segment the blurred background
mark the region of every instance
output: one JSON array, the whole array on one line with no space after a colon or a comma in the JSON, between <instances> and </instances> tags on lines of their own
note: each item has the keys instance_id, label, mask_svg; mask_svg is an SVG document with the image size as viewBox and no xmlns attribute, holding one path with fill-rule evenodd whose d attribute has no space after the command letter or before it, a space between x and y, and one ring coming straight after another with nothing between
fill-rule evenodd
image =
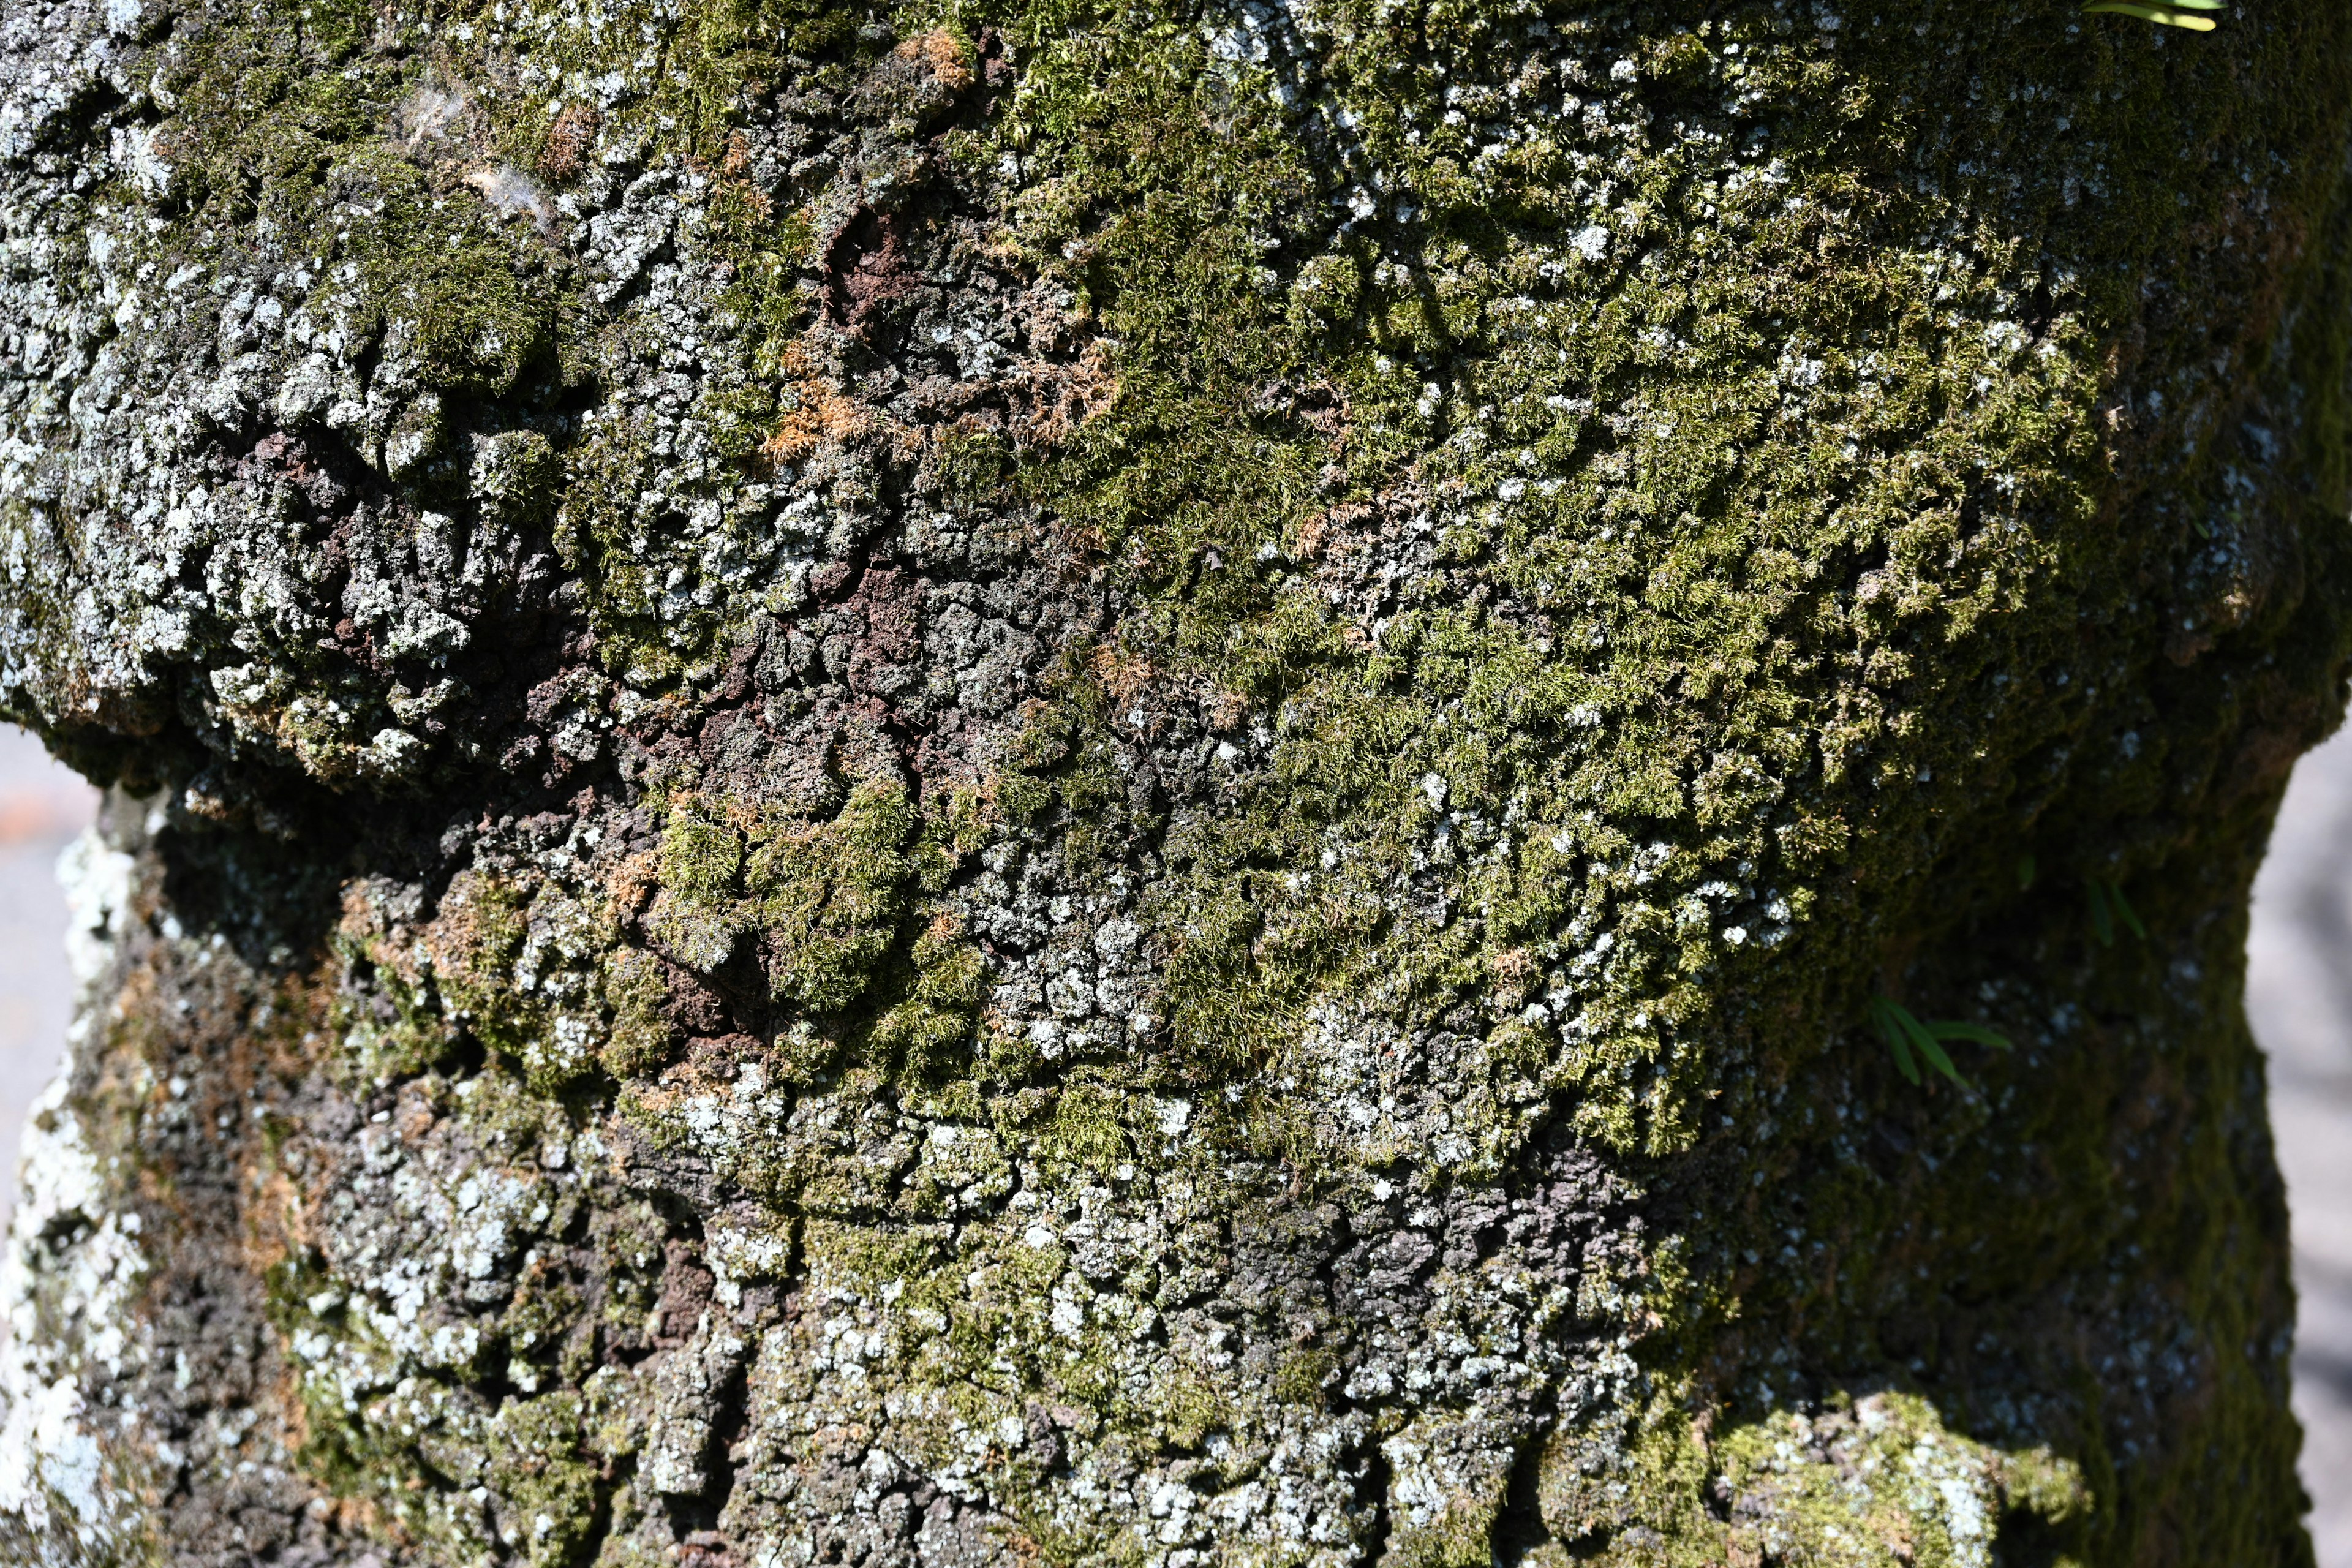
<instances>
[{"instance_id":1,"label":"blurred background","mask_svg":"<svg viewBox=\"0 0 2352 1568\"><path fill-rule=\"evenodd\" d=\"M2352 1568L2352 729L2299 763L2256 892L2249 958L2249 1009L2256 1035L2269 1055L2273 1118L2294 1215L2294 1269L2302 1304L2295 1372L2295 1406L2306 1431L2302 1476L2315 1502L2311 1521L2321 1568ZM94 794L22 731L0 724L0 1226L14 1203L18 1136L26 1111L59 1063L72 997L62 941L68 911L54 874L58 856L93 816Z\"/></svg>"},{"instance_id":2,"label":"blurred background","mask_svg":"<svg viewBox=\"0 0 2352 1568\"><path fill-rule=\"evenodd\" d=\"M50 760L37 739L12 725L0 724L0 1217L14 1210L19 1134L28 1109L53 1075L62 1057L73 994L63 942L68 909L56 876L57 858L93 817L97 795L78 775Z\"/></svg>"},{"instance_id":3,"label":"blurred background","mask_svg":"<svg viewBox=\"0 0 2352 1568\"><path fill-rule=\"evenodd\" d=\"M2299 762L2255 891L2249 949L2248 1008L2254 1033L2268 1055L2271 1109L2278 1155L2288 1187L2300 1310L2294 1399L2306 1432L2301 1476L2315 1502L2310 1522L2322 1568L2352 1568L2352 728Z\"/></svg>"}]
</instances>

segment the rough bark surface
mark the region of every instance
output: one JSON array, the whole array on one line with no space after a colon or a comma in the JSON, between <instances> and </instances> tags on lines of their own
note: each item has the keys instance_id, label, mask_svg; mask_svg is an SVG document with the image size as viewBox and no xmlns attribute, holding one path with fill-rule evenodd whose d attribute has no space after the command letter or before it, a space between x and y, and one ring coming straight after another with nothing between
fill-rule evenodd
<instances>
[{"instance_id":1,"label":"rough bark surface","mask_svg":"<svg viewBox=\"0 0 2352 1568\"><path fill-rule=\"evenodd\" d=\"M72 866L85 999L68 1070L38 1114L5 1280L0 1545L29 1563L681 1564L2245 1564L2302 1563L2283 1210L2239 995L2245 893L2287 765L2338 718L2347 648L2345 245L2352 11L2251 0L2199 37L2062 5L1293 0L1282 5L778 0L6 0L0 31L0 707L113 791ZM1962 1028L1897 1047L1871 1026L1895 1007Z\"/></svg>"}]
</instances>

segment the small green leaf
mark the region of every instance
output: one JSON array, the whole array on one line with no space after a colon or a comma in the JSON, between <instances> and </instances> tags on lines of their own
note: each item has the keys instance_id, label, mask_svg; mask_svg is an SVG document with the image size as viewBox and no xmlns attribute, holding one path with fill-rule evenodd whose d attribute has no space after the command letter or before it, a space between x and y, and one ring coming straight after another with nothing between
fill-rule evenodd
<instances>
[{"instance_id":1,"label":"small green leaf","mask_svg":"<svg viewBox=\"0 0 2352 1568\"><path fill-rule=\"evenodd\" d=\"M1902 1031L1898 1028L1888 1032L1888 1037L1898 1068L1914 1086L1923 1085L1922 1076L1914 1062Z\"/></svg>"},{"instance_id":2,"label":"small green leaf","mask_svg":"<svg viewBox=\"0 0 2352 1568\"><path fill-rule=\"evenodd\" d=\"M2107 893L2116 914L2134 936L2144 942L2147 940L2147 930L2123 893L2119 884L2112 881L2107 884Z\"/></svg>"},{"instance_id":3,"label":"small green leaf","mask_svg":"<svg viewBox=\"0 0 2352 1568\"><path fill-rule=\"evenodd\" d=\"M2021 891L2031 888L2035 879L2036 871L2036 858L2031 853L2021 856L2016 864L2015 872L2018 889Z\"/></svg>"},{"instance_id":4,"label":"small green leaf","mask_svg":"<svg viewBox=\"0 0 2352 1568\"><path fill-rule=\"evenodd\" d=\"M2141 4L2135 0L2101 0L2083 7L2086 14L2111 13L2131 16L2147 21L2198 32L2209 32L2215 29L2217 24L2210 18L2170 5Z\"/></svg>"},{"instance_id":5,"label":"small green leaf","mask_svg":"<svg viewBox=\"0 0 2352 1568\"><path fill-rule=\"evenodd\" d=\"M1874 999L1870 1007L1872 1019L1888 1043L1898 1068L1914 1086L1922 1085L1922 1078L1915 1063L1900 1020L1908 1016L1899 1005L1884 997Z\"/></svg>"},{"instance_id":6,"label":"small green leaf","mask_svg":"<svg viewBox=\"0 0 2352 1568\"><path fill-rule=\"evenodd\" d=\"M2102 884L2096 879L2085 879L2084 884L2090 907L2094 933L2102 946L2113 947L2116 929Z\"/></svg>"},{"instance_id":7,"label":"small green leaf","mask_svg":"<svg viewBox=\"0 0 2352 1568\"><path fill-rule=\"evenodd\" d=\"M1921 1051L1931 1064L1955 1085L1963 1088L1968 1087L1966 1079L1958 1072L1955 1065L1933 1036L1923 1032L1919 1038Z\"/></svg>"},{"instance_id":8,"label":"small green leaf","mask_svg":"<svg viewBox=\"0 0 2352 1568\"><path fill-rule=\"evenodd\" d=\"M1935 1036L1914 1016L1898 1006L1896 1010L1905 1029L1927 1062L1957 1086L1966 1087L1966 1083Z\"/></svg>"},{"instance_id":9,"label":"small green leaf","mask_svg":"<svg viewBox=\"0 0 2352 1568\"><path fill-rule=\"evenodd\" d=\"M1986 1026L1958 1021L1938 1021L1927 1025L1928 1031L1939 1040L1966 1040L2005 1051L2013 1049L2013 1044L2005 1037Z\"/></svg>"}]
</instances>

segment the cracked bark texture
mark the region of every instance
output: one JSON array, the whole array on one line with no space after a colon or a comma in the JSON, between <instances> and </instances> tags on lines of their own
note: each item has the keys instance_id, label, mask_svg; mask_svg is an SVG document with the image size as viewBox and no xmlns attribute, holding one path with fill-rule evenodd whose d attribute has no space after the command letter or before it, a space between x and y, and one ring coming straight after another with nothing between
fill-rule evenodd
<instances>
[{"instance_id":1,"label":"cracked bark texture","mask_svg":"<svg viewBox=\"0 0 2352 1568\"><path fill-rule=\"evenodd\" d=\"M2345 238L2352 14L2249 0L2200 37L2059 5L1456 0L830 4L825 0L5 0L0 33L0 707L111 792L69 867L83 997L68 1068L36 1117L1 1295L0 1542L26 1563L1524 1565L2302 1563L2284 1214L2240 993L2246 891L2289 763L2339 719L2347 650ZM1872 1030L1890 1005L1939 1025L1951 1074Z\"/></svg>"}]
</instances>

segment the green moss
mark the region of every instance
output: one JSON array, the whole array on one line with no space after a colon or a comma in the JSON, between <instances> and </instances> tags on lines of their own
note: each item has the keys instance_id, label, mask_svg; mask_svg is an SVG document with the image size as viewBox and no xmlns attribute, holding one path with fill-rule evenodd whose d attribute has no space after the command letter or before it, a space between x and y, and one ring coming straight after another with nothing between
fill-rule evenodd
<instances>
[{"instance_id":1,"label":"green moss","mask_svg":"<svg viewBox=\"0 0 2352 1568\"><path fill-rule=\"evenodd\" d=\"M1338 1359L1328 1349L1301 1349L1285 1355L1278 1368L1273 1387L1276 1397L1290 1404L1311 1406L1321 1405L1326 1396L1326 1390L1340 1368Z\"/></svg>"},{"instance_id":2,"label":"green moss","mask_svg":"<svg viewBox=\"0 0 2352 1568\"><path fill-rule=\"evenodd\" d=\"M364 247L362 280L373 305L382 312L386 344L412 352L422 363L425 384L466 395L503 398L534 370L552 368L560 295L543 280L544 262L509 228L480 220L467 225L429 221L421 192L388 196L385 229Z\"/></svg>"},{"instance_id":3,"label":"green moss","mask_svg":"<svg viewBox=\"0 0 2352 1568\"><path fill-rule=\"evenodd\" d=\"M590 1065L583 1050L566 1051L555 1036L557 1018L544 999L516 984L516 971L529 934L527 917L534 889L503 879L467 873L454 880L442 901L433 978L447 1019L467 1030L487 1047L519 1062L550 1092L559 1090Z\"/></svg>"},{"instance_id":4,"label":"green moss","mask_svg":"<svg viewBox=\"0 0 2352 1568\"><path fill-rule=\"evenodd\" d=\"M731 464L749 464L769 438L776 423L776 398L766 387L750 384L731 385L708 383L698 395L698 409L710 430L713 445L721 458Z\"/></svg>"},{"instance_id":5,"label":"green moss","mask_svg":"<svg viewBox=\"0 0 2352 1568\"><path fill-rule=\"evenodd\" d=\"M1015 469L1016 458L1008 440L993 430L950 428L940 438L937 458L940 490L950 502L967 507L981 507L1003 496L1004 484Z\"/></svg>"},{"instance_id":6,"label":"green moss","mask_svg":"<svg viewBox=\"0 0 2352 1568\"><path fill-rule=\"evenodd\" d=\"M1770 104L1771 179L1657 135L1628 137L1609 195L1497 88L1521 22L1475 6L1349 15L1316 47L1374 158L1424 211L1404 242L1328 238L1299 216L1339 193L1285 140L1262 76L1217 65L1189 31L992 11L1028 52L1006 140L1039 170L1013 223L1038 268L1067 279L1121 345L1119 402L1063 449L1024 457L1021 490L1099 535L1155 659L1215 682L1279 732L1270 775L1210 820L1172 825L1168 890L1154 905L1174 1047L1203 1080L1277 1082L1310 1003L1375 997L1383 1015L1423 1024L1474 1007L1491 1050L1492 1098L1470 1114L1507 1152L1527 1103L1565 1103L1580 1131L1610 1147L1667 1157L1699 1139L1706 1098L1819 1072L1885 967L2008 905L1972 868L2014 858L2000 823L2053 810L2050 835L2158 810L2160 768L2115 769L2056 810L2021 779L2036 749L2092 721L2081 637L2154 616L2115 566L2118 507L2151 574L2183 547L2176 513L2123 497L2095 414L2117 382L2107 344L2188 324L2150 319L2126 285L2194 252L2198 289L2235 299L2244 252L2196 238L2221 231L2227 187L2161 163L2214 135L2256 158L2323 112L2300 88L2261 104L2223 71L2185 95L2161 47L2116 34L2051 43L2057 20L1917 46L1893 30L1815 47L1760 11L1609 18L1607 40L1670 113L1733 88ZM1360 528L1423 507L1447 595L1353 628L1321 606L1314 559L1352 508ZM1099 721L1068 673L998 796L1013 822L1129 826L1087 774ZM2064 197L2049 110L1947 118L1947 82L2039 81L2132 195L2111 205ZM2227 443L2189 411L2161 420L2151 486L2206 485ZM1541 993L1580 963L1595 967L1555 1046L1491 1001ZM1346 442L1264 410L1265 388L1326 385L1349 413ZM1982 1215L1939 1237L1936 1257L2000 1230L2011 1210L1945 1181L1933 1200ZM1271 1106L1234 1116L1223 1131L1250 1148L1316 1152ZM1820 1197L1802 1217L1817 1231L1879 1235L1899 1221ZM1400 911L1395 889L1434 858L1448 912L1432 923ZM1733 926L1696 894L1712 882L1785 913ZM1498 158L1446 111L1530 128ZM1939 1105L1938 1149L1989 1134L1972 1109ZM1954 961L1920 976L1968 1005L1984 970ZM1505 621L1467 584L1549 615ZM2264 41L2259 68L2292 79L2291 45ZM1696 1299L1667 1310L1724 1333L1717 1307ZM1570 243L1589 224L1608 237L1598 257ZM2301 382L2337 387L2332 359Z\"/></svg>"},{"instance_id":7,"label":"green moss","mask_svg":"<svg viewBox=\"0 0 2352 1568\"><path fill-rule=\"evenodd\" d=\"M578 1560L593 1538L595 1519L604 1487L598 1469L583 1453L583 1399L576 1394L556 1393L533 1398L507 1400L489 1425L495 1457L488 1477L513 1512L531 1568L565 1568Z\"/></svg>"},{"instance_id":8,"label":"green moss","mask_svg":"<svg viewBox=\"0 0 2352 1568\"><path fill-rule=\"evenodd\" d=\"M373 1510L402 1533L454 1561L471 1560L492 1549L478 1506L466 1507L450 1494L449 1483L468 1488L480 1482L489 1432L478 1404L446 1384L411 1379L399 1385L354 1384L341 1358L361 1365L390 1363L389 1353L364 1325L344 1318L337 1292L320 1296L331 1284L321 1272L293 1259L271 1270L267 1282L268 1307L301 1370L298 1385L303 1438L296 1460L331 1496L351 1500Z\"/></svg>"},{"instance_id":9,"label":"green moss","mask_svg":"<svg viewBox=\"0 0 2352 1568\"><path fill-rule=\"evenodd\" d=\"M655 603L658 584L649 556L649 543L636 525L632 506L637 481L650 460L650 440L641 422L630 420L602 430L599 438L567 452L563 502L555 518L552 541L566 570L580 576L593 589L599 658L606 670L635 689L657 692L672 683L684 666L677 652L666 646Z\"/></svg>"},{"instance_id":10,"label":"green moss","mask_svg":"<svg viewBox=\"0 0 2352 1568\"><path fill-rule=\"evenodd\" d=\"M747 891L758 907L758 923L768 938L770 985L777 999L821 1011L839 1010L862 995L876 965L894 938L911 868L906 852L916 824L906 789L894 781L856 785L838 817L823 826L786 826L753 842L746 872Z\"/></svg>"},{"instance_id":11,"label":"green moss","mask_svg":"<svg viewBox=\"0 0 2352 1568\"><path fill-rule=\"evenodd\" d=\"M661 1011L667 999L667 984L658 960L640 948L620 947L608 955L604 965L603 994L614 1019L601 1058L605 1072L618 1081L655 1071L669 1058L677 1034Z\"/></svg>"},{"instance_id":12,"label":"green moss","mask_svg":"<svg viewBox=\"0 0 2352 1568\"><path fill-rule=\"evenodd\" d=\"M1180 1452L1197 1450L1211 1433L1229 1424L1233 1414L1217 1382L1181 1366L1163 1378L1152 1395L1152 1405L1165 1444Z\"/></svg>"},{"instance_id":13,"label":"green moss","mask_svg":"<svg viewBox=\"0 0 2352 1568\"><path fill-rule=\"evenodd\" d=\"M1432 1016L1486 991L1506 953L1571 958L1559 934L1580 916L1628 945L1553 1081L1580 1087L1580 1122L1612 1143L1664 1151L1688 1143L1709 1058L1683 1037L1710 1012L1708 976L1748 957L1608 879L1578 890L1580 866L1622 860L1639 825L1675 848L1683 887L1744 860L1805 879L1822 861L1780 805L1813 754L1803 707L1828 668L1799 628L1831 606L1816 585L1829 562L1879 549L1908 581L1956 546L1959 475L2002 472L2013 515L2088 521L2098 506L2087 413L2102 384L2090 358L2100 305L2087 298L2032 359L1949 342L1937 310L1997 314L1990 279L1950 279L1937 258L1864 246L1858 236L1927 226L1933 200L1893 195L1832 247L1777 184L1734 188L1669 145L1635 153L1615 245L1663 247L1638 270L1585 260L1566 241L1593 214L1564 151L1538 137L1477 177L1427 51L1477 60L1510 49L1513 23L1465 11L1418 37L1360 17L1331 88L1428 205L1416 261L1391 268L1363 241L1303 262L1286 293L1259 275L1326 189L1245 71L1223 72L1191 34L1075 28L1008 11L997 18L1031 50L1006 139L1046 169L1015 230L1044 271L1083 237L1082 286L1122 345L1120 401L1061 451L1031 457L1022 485L1062 516L1097 531L1168 647L1286 721L1277 784L1189 843L1199 891L1165 907L1176 1037L1231 1070L1264 1064L1307 996L1360 994L1367 974L1410 974L1412 1012ZM1375 499L1411 460L1415 488L1447 517L1438 564L1507 584L1524 601L1580 605L1576 628L1612 628L1609 652L1575 662L1471 606L1407 610L1360 653L1284 566L1252 567L1263 544L1294 548L1325 502L1316 477L1333 452L1300 424L1245 413L1266 385L1338 386L1352 417L1343 458L1352 500ZM1667 16L1633 56L1676 91L1727 72L1795 106L1783 145L1843 135L1855 104L1807 101L1820 64L1758 16L1690 28ZM1461 888L1475 928L1430 938L1381 902L1432 823L1412 800L1425 777L1545 826ZM1903 605L1948 643L2063 571L2049 534L2012 531L1980 542L1985 568L1969 584ZM1838 784L1845 750L1893 745L1879 778L1949 769L1995 736L1906 736L1870 723L1837 732L1822 776ZM1841 447L1780 419L1785 345L1817 353ZM1335 836L1365 858L1365 905L1326 892L1310 903L1280 891ZM1052 759L1000 795L1015 822L1042 811ZM1820 205L1853 200L1843 164L1803 165ZM1612 395L1634 397L1636 436L1617 439L1592 420ZM2000 657L1979 649L1942 679L1958 687ZM2084 245L2148 243L2105 218ZM1857 477L1854 447L1909 454ZM2036 647L2047 631L2019 622L2011 647ZM1092 808L1061 786L1050 797L1083 819ZM2034 733L2042 717L2019 713L2000 732ZM1557 408L1561 386L1588 394L1582 410ZM1284 924L1312 934L1286 952Z\"/></svg>"},{"instance_id":14,"label":"green moss","mask_svg":"<svg viewBox=\"0 0 2352 1568\"><path fill-rule=\"evenodd\" d=\"M1731 1429L1702 1447L1686 1430L1654 1427L1633 1453L1583 1458L1572 1438L1556 1441L1547 1454L1537 1489L1545 1521L1559 1541L1606 1540L1606 1562L1668 1565L1766 1561L1822 1568L1899 1561L1942 1568L1990 1563L1997 1538L2032 1539L2054 1564L2076 1563L2094 1500L2078 1467L2042 1447L2004 1450L1951 1431L1932 1404L1916 1395L1888 1393L1854 1399L1840 1395L1811 1416L1787 1411ZM1700 1481L1730 1501L1728 1521L1700 1505Z\"/></svg>"},{"instance_id":15,"label":"green moss","mask_svg":"<svg viewBox=\"0 0 2352 1568\"><path fill-rule=\"evenodd\" d=\"M658 1009L666 993L656 961L624 950L611 910L577 900L552 880L468 871L453 878L422 931L394 942L362 900L349 906L333 939L341 961L359 968L385 1005L341 1003L338 1022L346 1048L363 1075L379 1084L443 1067L467 1036L514 1066L537 1096L560 1101L599 1070L665 1059L670 1035Z\"/></svg>"},{"instance_id":16,"label":"green moss","mask_svg":"<svg viewBox=\"0 0 2352 1568\"><path fill-rule=\"evenodd\" d=\"M1393 1539L1390 1555L1402 1568L1489 1568L1495 1560L1493 1542L1503 1500L1499 1485L1491 1497L1458 1500L1431 1523L1400 1529Z\"/></svg>"},{"instance_id":17,"label":"green moss","mask_svg":"<svg viewBox=\"0 0 2352 1568\"><path fill-rule=\"evenodd\" d=\"M500 1317L499 1325L509 1353L509 1376L519 1384L536 1384L541 1373L531 1369L554 1365L568 1383L574 1385L593 1368L588 1359L594 1346L584 1337L566 1341L584 1312L585 1303L577 1289L561 1269L543 1258L525 1267L512 1300ZM565 1227L556 1225L551 1230L559 1235Z\"/></svg>"},{"instance_id":18,"label":"green moss","mask_svg":"<svg viewBox=\"0 0 2352 1568\"><path fill-rule=\"evenodd\" d=\"M646 921L653 937L689 967L712 971L727 962L746 934L758 933L761 963L774 999L816 1015L840 1014L862 997L898 940L915 868L916 817L903 784L870 780L855 786L836 816L815 822L773 808L687 797L670 803L659 865L663 889ZM910 998L927 1005L971 982L948 978L939 938L916 959L938 996ZM922 1033L919 1019L907 1014L895 1027Z\"/></svg>"},{"instance_id":19,"label":"green moss","mask_svg":"<svg viewBox=\"0 0 2352 1568\"><path fill-rule=\"evenodd\" d=\"M894 1080L913 1085L941 1084L967 1065L968 1052L986 986L983 955L954 918L943 914L931 920L911 946L913 978L908 995L879 1015L867 1036L866 1055L887 1068Z\"/></svg>"},{"instance_id":20,"label":"green moss","mask_svg":"<svg viewBox=\"0 0 2352 1568\"><path fill-rule=\"evenodd\" d=\"M700 904L720 904L733 896L744 859L741 832L730 825L710 820L689 805L673 810L663 834L660 868L663 883L683 899Z\"/></svg>"},{"instance_id":21,"label":"green moss","mask_svg":"<svg viewBox=\"0 0 2352 1568\"><path fill-rule=\"evenodd\" d=\"M534 429L501 432L478 442L469 487L488 517L506 527L534 529L543 524L560 492L561 462L547 437Z\"/></svg>"},{"instance_id":22,"label":"green moss","mask_svg":"<svg viewBox=\"0 0 2352 1568\"><path fill-rule=\"evenodd\" d=\"M336 946L343 963L362 967L389 1005L389 1016L382 1008L360 1006L353 999L341 998L331 1016L332 1025L362 1079L384 1083L423 1072L446 1060L457 1042L455 1034L434 1005L429 986L419 976L377 962L383 954L380 944L348 928L337 933Z\"/></svg>"},{"instance_id":23,"label":"green moss","mask_svg":"<svg viewBox=\"0 0 2352 1568\"><path fill-rule=\"evenodd\" d=\"M1147 1109L1116 1088L1097 1081L1083 1079L1063 1085L1054 1099L1052 1116L1038 1131L1034 1153L1048 1171L1070 1166L1101 1176L1110 1173L1130 1152L1129 1120L1139 1121Z\"/></svg>"}]
</instances>

